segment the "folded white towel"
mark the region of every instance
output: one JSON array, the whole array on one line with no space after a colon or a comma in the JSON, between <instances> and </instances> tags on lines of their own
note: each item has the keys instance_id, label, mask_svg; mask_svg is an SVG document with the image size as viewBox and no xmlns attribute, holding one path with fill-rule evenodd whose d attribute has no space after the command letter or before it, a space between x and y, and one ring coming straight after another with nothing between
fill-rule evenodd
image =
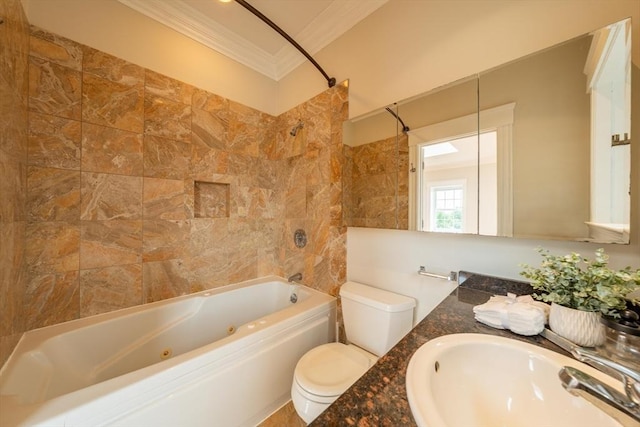
<instances>
[{"instance_id":1,"label":"folded white towel","mask_svg":"<svg viewBox=\"0 0 640 427\"><path fill-rule=\"evenodd\" d=\"M534 301L530 295L526 295L517 297L513 293L506 296L493 296L486 303L473 307L476 320L491 327L502 329L508 329L516 333L523 335L535 335L541 332L548 320L548 305L540 302Z\"/></svg>"},{"instance_id":2,"label":"folded white towel","mask_svg":"<svg viewBox=\"0 0 640 427\"><path fill-rule=\"evenodd\" d=\"M510 305L507 309L508 321L508 326L510 330L521 335L527 335L527 336L539 334L544 328L545 323L544 311L537 307L531 304L518 302Z\"/></svg>"}]
</instances>

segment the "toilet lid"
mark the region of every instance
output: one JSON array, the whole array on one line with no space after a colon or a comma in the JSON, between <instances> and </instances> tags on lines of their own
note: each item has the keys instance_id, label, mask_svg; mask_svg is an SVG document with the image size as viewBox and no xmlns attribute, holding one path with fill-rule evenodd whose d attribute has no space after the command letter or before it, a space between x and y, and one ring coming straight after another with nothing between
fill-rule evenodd
<instances>
[{"instance_id":1,"label":"toilet lid","mask_svg":"<svg viewBox=\"0 0 640 427\"><path fill-rule=\"evenodd\" d=\"M295 369L295 378L299 385L308 392L320 396L337 396L341 394L367 371L375 362L375 357L351 346L339 343L329 343L315 348L306 353L299 361Z\"/></svg>"}]
</instances>

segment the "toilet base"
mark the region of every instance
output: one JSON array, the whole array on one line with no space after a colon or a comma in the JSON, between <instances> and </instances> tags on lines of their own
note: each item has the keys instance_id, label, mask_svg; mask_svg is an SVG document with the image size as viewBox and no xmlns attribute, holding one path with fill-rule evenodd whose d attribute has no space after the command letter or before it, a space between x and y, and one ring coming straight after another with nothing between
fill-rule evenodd
<instances>
[{"instance_id":1,"label":"toilet base","mask_svg":"<svg viewBox=\"0 0 640 427\"><path fill-rule=\"evenodd\" d=\"M312 396L301 388L294 379L291 390L291 396L294 407L298 415L308 424L312 422L316 418L338 398L339 396L326 397Z\"/></svg>"}]
</instances>

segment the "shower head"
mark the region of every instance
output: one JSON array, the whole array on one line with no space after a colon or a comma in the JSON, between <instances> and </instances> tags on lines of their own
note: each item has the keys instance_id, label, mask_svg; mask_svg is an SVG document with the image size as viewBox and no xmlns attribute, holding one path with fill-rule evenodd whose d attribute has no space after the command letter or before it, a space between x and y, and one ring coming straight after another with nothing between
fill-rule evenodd
<instances>
[{"instance_id":1,"label":"shower head","mask_svg":"<svg viewBox=\"0 0 640 427\"><path fill-rule=\"evenodd\" d=\"M290 135L294 137L296 136L298 131L304 127L304 123L301 121L291 129L290 134Z\"/></svg>"}]
</instances>

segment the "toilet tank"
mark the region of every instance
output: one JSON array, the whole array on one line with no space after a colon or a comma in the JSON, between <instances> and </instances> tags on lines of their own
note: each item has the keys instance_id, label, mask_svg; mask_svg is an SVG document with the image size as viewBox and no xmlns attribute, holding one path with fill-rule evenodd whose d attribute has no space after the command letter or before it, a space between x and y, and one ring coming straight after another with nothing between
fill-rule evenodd
<instances>
[{"instance_id":1,"label":"toilet tank","mask_svg":"<svg viewBox=\"0 0 640 427\"><path fill-rule=\"evenodd\" d=\"M388 351L407 333L411 330L413 323L413 311L416 303L413 298L354 282L345 282L340 290L345 331L348 342L366 350L378 356L382 356Z\"/></svg>"}]
</instances>

